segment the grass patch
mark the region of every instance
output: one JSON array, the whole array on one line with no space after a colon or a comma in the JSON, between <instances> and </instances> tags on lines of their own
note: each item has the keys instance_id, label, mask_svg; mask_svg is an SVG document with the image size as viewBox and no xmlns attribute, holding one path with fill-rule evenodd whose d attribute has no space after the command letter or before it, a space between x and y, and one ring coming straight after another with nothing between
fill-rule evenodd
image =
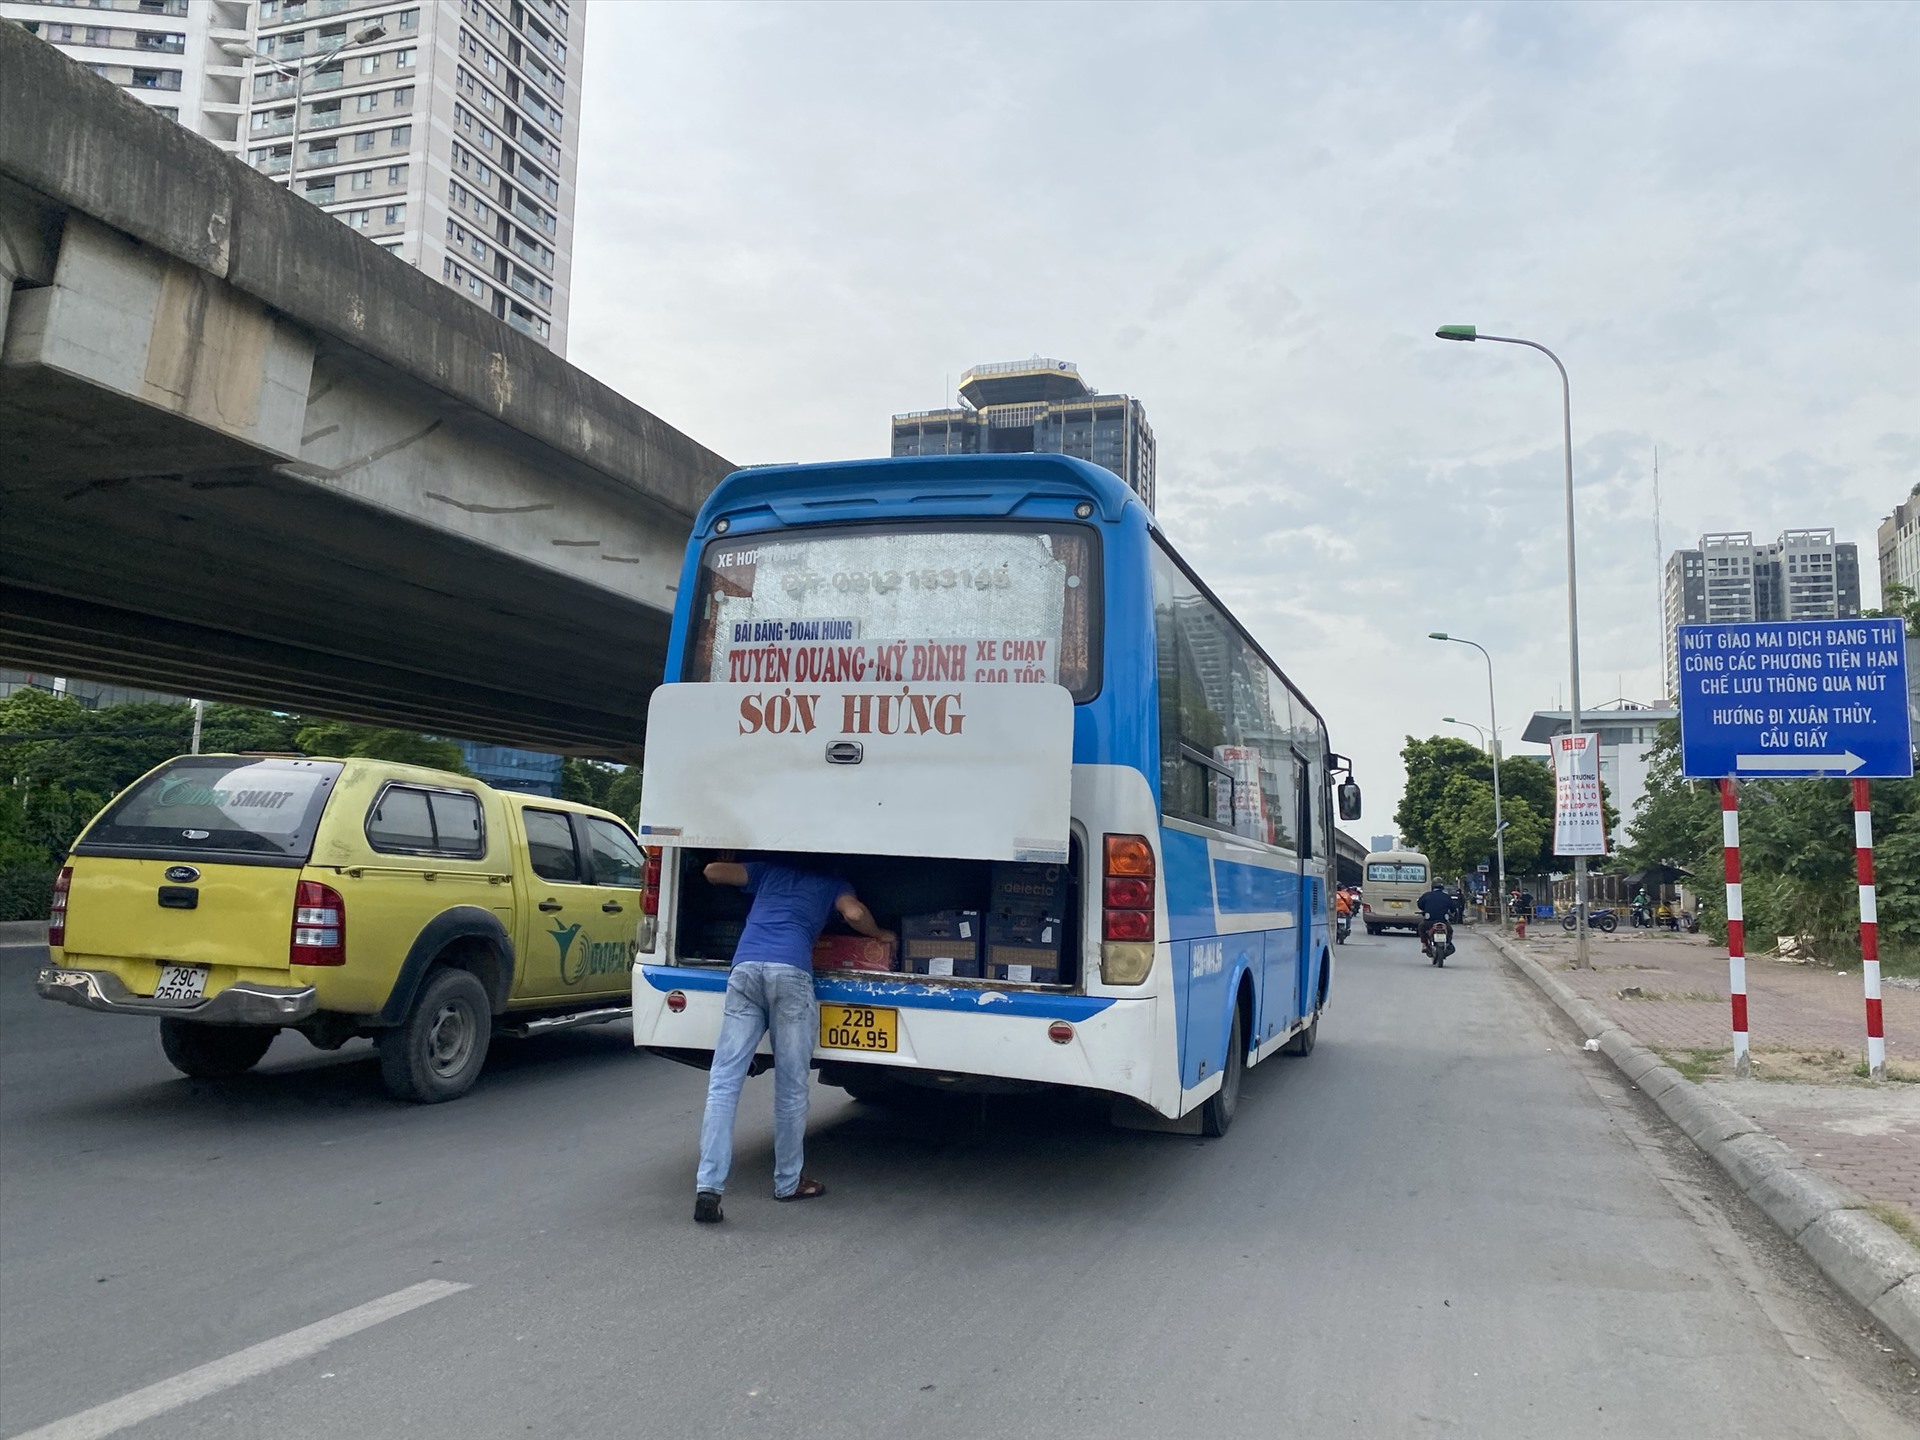
<instances>
[{"instance_id":1,"label":"grass patch","mask_svg":"<svg viewBox=\"0 0 1920 1440\"><path fill-rule=\"evenodd\" d=\"M1719 1072L1721 1064L1731 1057L1731 1049L1706 1049L1696 1048L1681 1051L1665 1050L1656 1051L1664 1061L1690 1081L1699 1082Z\"/></svg>"},{"instance_id":2,"label":"grass patch","mask_svg":"<svg viewBox=\"0 0 1920 1440\"><path fill-rule=\"evenodd\" d=\"M1889 1062L1886 1067L1885 1078L1890 1083L1914 1084L1920 1083L1920 1070L1894 1062ZM1870 1079L1870 1069L1863 1059L1854 1065L1852 1072L1855 1077L1864 1080Z\"/></svg>"},{"instance_id":3,"label":"grass patch","mask_svg":"<svg viewBox=\"0 0 1920 1440\"><path fill-rule=\"evenodd\" d=\"M1898 1233L1911 1245L1920 1248L1920 1225L1916 1225L1914 1218L1902 1208L1882 1202L1869 1202L1867 1209L1880 1220Z\"/></svg>"}]
</instances>

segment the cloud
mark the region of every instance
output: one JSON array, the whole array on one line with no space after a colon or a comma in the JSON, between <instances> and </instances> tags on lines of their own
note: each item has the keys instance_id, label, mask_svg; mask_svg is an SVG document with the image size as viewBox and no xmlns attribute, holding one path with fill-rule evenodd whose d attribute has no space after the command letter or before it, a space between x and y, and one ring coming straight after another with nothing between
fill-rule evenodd
<instances>
[{"instance_id":1,"label":"cloud","mask_svg":"<svg viewBox=\"0 0 1920 1440\"><path fill-rule=\"evenodd\" d=\"M945 403L967 364L1039 353L1075 360L1093 383L1142 397L1159 440L1161 515L1169 533L1316 702L1369 785L1368 833L1390 827L1401 736L1485 713L1478 656L1424 639L1432 628L1473 635L1494 653L1510 746L1531 710L1565 703L1567 659L1559 381L1546 357L1515 347L1437 343L1433 326L1459 321L1552 344L1572 374L1585 700L1658 696L1660 655L1651 478L1657 445L1667 547L1710 529L1832 525L1861 545L1871 593L1874 524L1920 477L1915 378L1919 371L1919 31L1903 6L1019 6L700 5L594 6L588 32L571 358L739 462L883 454L890 413Z\"/></svg>"}]
</instances>

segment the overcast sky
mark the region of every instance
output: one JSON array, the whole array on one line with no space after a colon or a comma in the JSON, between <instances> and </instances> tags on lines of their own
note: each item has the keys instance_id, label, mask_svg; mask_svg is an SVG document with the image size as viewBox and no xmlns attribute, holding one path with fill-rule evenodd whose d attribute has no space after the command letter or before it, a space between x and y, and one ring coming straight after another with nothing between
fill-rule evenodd
<instances>
[{"instance_id":1,"label":"overcast sky","mask_svg":"<svg viewBox=\"0 0 1920 1440\"><path fill-rule=\"evenodd\" d=\"M1493 652L1509 749L1532 711L1566 703L1567 648L1558 379L1546 357L1513 346L1443 344L1433 327L1458 322L1551 345L1572 373L1585 703L1658 698L1660 641L1652 472L1658 446L1664 544L1671 550L1707 530L1832 526L1859 545L1868 603L1877 595L1874 526L1920 478L1920 5L1207 5L591 4L588 15L570 359L739 464L886 454L891 413L944 405L967 365L1039 354L1073 361L1096 388L1140 397L1158 438L1159 516L1172 539L1323 711L1369 794L1363 837L1392 829L1404 736L1434 734L1446 714L1486 721L1485 673L1475 652L1423 638L1436 628L1473 637Z\"/></svg>"}]
</instances>

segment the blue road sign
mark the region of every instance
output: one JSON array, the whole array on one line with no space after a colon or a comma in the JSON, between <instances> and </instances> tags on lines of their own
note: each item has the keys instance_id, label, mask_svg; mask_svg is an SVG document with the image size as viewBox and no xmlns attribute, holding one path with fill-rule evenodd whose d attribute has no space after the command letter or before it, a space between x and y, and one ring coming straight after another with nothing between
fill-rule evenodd
<instances>
[{"instance_id":1,"label":"blue road sign","mask_svg":"<svg viewBox=\"0 0 1920 1440\"><path fill-rule=\"evenodd\" d=\"M1850 619L1689 625L1677 627L1683 774L1693 778L1910 777L1913 767L1904 628L1899 620Z\"/></svg>"}]
</instances>

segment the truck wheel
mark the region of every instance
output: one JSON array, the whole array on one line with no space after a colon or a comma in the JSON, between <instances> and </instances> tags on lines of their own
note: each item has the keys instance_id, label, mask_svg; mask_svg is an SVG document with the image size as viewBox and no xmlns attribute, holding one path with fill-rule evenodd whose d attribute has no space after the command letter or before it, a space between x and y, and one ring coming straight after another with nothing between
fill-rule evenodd
<instances>
[{"instance_id":1,"label":"truck wheel","mask_svg":"<svg viewBox=\"0 0 1920 1440\"><path fill-rule=\"evenodd\" d=\"M1236 1004L1231 1025L1221 1088L1215 1095L1202 1104L1202 1134L1211 1137L1222 1137L1230 1127L1237 1108L1245 1066L1245 1046L1239 1009Z\"/></svg>"},{"instance_id":2,"label":"truck wheel","mask_svg":"<svg viewBox=\"0 0 1920 1440\"><path fill-rule=\"evenodd\" d=\"M263 1057L278 1031L276 1026L224 1026L203 1024L175 1018L163 1018L160 1023L160 1035L163 1052L172 1066L189 1077L207 1079L231 1078L246 1073Z\"/></svg>"},{"instance_id":3,"label":"truck wheel","mask_svg":"<svg viewBox=\"0 0 1920 1440\"><path fill-rule=\"evenodd\" d=\"M491 1011L485 988L473 974L461 969L441 968L431 972L405 1022L381 1034L377 1041L383 1081L392 1096L417 1103L438 1103L456 1098L472 1087L485 1061L491 1033Z\"/></svg>"}]
</instances>

